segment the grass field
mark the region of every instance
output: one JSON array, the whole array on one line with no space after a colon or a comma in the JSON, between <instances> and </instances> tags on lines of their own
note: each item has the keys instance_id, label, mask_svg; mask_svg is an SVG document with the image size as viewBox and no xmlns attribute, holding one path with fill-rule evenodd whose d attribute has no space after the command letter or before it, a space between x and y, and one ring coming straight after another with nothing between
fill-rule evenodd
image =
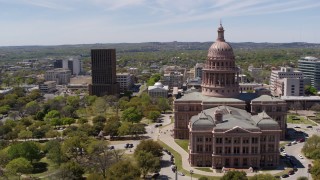
<instances>
[{"instance_id":1,"label":"grass field","mask_svg":"<svg viewBox=\"0 0 320 180\"><path fill-rule=\"evenodd\" d=\"M298 124L305 124L316 125L315 123L311 121L304 117L290 114L287 116L287 123Z\"/></svg>"},{"instance_id":2,"label":"grass field","mask_svg":"<svg viewBox=\"0 0 320 180\"><path fill-rule=\"evenodd\" d=\"M176 139L175 142L187 152L188 152L188 150L189 140L184 140Z\"/></svg>"},{"instance_id":3,"label":"grass field","mask_svg":"<svg viewBox=\"0 0 320 180\"><path fill-rule=\"evenodd\" d=\"M214 171L210 168L206 167L197 167L199 168L194 168L199 170L202 171L208 172L212 172Z\"/></svg>"}]
</instances>

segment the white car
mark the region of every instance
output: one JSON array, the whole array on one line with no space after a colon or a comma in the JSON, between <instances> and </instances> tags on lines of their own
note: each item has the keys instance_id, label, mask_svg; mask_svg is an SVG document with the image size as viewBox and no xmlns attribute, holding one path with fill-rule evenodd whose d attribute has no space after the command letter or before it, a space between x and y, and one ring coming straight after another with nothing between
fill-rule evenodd
<instances>
[{"instance_id":1,"label":"white car","mask_svg":"<svg viewBox=\"0 0 320 180\"><path fill-rule=\"evenodd\" d=\"M300 159L303 159L303 156L302 155L298 155Z\"/></svg>"},{"instance_id":2,"label":"white car","mask_svg":"<svg viewBox=\"0 0 320 180\"><path fill-rule=\"evenodd\" d=\"M298 144L296 143L298 142L295 141L291 142L291 144Z\"/></svg>"}]
</instances>

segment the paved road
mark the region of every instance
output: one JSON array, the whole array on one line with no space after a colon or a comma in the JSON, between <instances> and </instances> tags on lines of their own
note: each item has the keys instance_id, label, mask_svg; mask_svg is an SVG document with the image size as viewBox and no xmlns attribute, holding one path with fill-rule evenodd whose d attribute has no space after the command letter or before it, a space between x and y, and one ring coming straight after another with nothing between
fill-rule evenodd
<instances>
[{"instance_id":1,"label":"paved road","mask_svg":"<svg viewBox=\"0 0 320 180\"><path fill-rule=\"evenodd\" d=\"M285 150L288 156L290 156L294 161L297 165L298 171L293 175L288 178L289 179L296 179L301 176L305 176L308 177L307 168L309 163L310 164L311 164L311 160L305 158L302 153L301 150L304 144L305 143L299 143L291 146L285 146ZM317 133L317 131L316 129L320 127L318 126L313 126L313 128L308 128L306 127L310 125L298 124L288 124L289 131L293 132L294 131L301 131L306 133L310 136ZM303 155L303 159L300 158L299 155ZM312 179L311 175L309 173L309 179ZM296 126L301 127L299 128L293 128Z\"/></svg>"},{"instance_id":2,"label":"paved road","mask_svg":"<svg viewBox=\"0 0 320 180\"><path fill-rule=\"evenodd\" d=\"M156 179L159 180L175 180L175 174L171 169L171 165L170 158L172 157L165 152L162 153L164 154L161 161L161 168L162 166L160 173L159 172L160 176ZM190 177L186 176L184 176L178 175L178 180L190 180ZM194 178L192 179L197 179L195 178Z\"/></svg>"}]
</instances>

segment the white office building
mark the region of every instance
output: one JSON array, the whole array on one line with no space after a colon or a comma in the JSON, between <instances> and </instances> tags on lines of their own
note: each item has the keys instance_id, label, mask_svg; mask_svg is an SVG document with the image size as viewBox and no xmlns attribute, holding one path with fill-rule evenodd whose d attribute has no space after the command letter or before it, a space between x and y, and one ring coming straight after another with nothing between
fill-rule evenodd
<instances>
[{"instance_id":1,"label":"white office building","mask_svg":"<svg viewBox=\"0 0 320 180\"><path fill-rule=\"evenodd\" d=\"M303 96L304 94L304 77L302 72L300 71L295 71L293 68L289 67L281 67L281 69L279 70L273 70L271 73L270 81L271 91L272 95L277 96Z\"/></svg>"}]
</instances>

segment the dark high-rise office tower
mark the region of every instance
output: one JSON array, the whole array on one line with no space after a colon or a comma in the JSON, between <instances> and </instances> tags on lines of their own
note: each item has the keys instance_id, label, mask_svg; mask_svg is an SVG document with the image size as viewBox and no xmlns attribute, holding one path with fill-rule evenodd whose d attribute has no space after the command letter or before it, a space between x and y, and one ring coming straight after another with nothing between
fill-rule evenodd
<instances>
[{"instance_id":1,"label":"dark high-rise office tower","mask_svg":"<svg viewBox=\"0 0 320 180\"><path fill-rule=\"evenodd\" d=\"M92 49L91 52L92 75L92 83L89 87L89 91L90 95L102 96L107 95L114 95L118 96L119 94L119 84L117 83L116 74L116 53L115 49Z\"/></svg>"}]
</instances>

